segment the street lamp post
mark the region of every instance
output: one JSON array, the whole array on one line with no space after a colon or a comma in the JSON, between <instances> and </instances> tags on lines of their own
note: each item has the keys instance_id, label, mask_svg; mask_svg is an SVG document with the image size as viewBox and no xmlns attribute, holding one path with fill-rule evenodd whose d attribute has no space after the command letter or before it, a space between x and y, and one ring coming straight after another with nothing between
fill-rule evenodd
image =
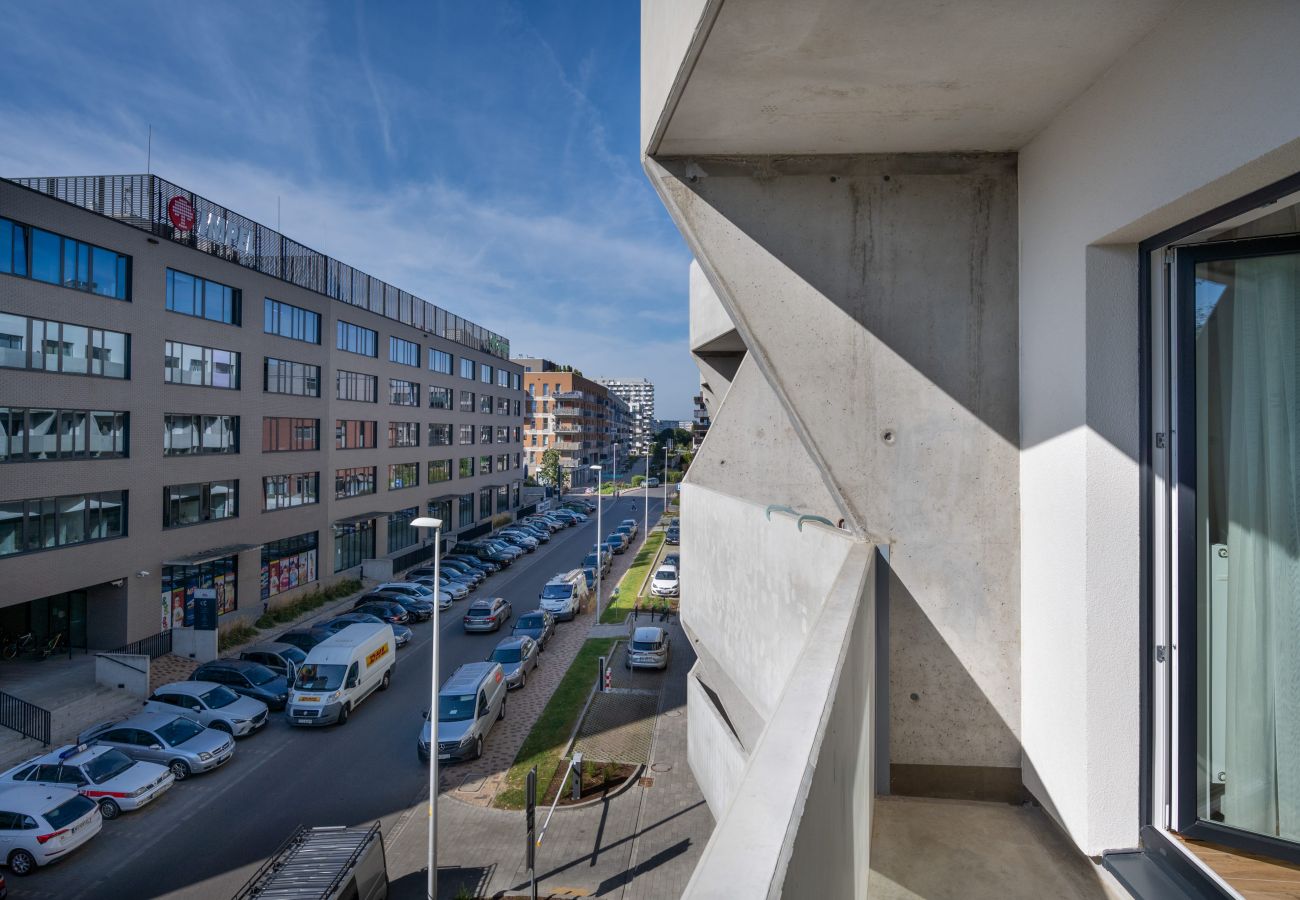
<instances>
[{"instance_id":1,"label":"street lamp post","mask_svg":"<svg viewBox=\"0 0 1300 900\"><path fill-rule=\"evenodd\" d=\"M440 623L439 595L435 597L431 622L432 630L431 688L429 716L430 728L429 764L429 818L427 860L428 869L427 892L429 900L436 900L437 892L436 844L436 827L437 819L436 806L438 791L438 690ZM429 517L416 517L411 523L413 527L421 529L433 528L435 533L434 562L434 578L436 590L441 591L440 580L441 520Z\"/></svg>"},{"instance_id":2,"label":"street lamp post","mask_svg":"<svg viewBox=\"0 0 1300 900\"><path fill-rule=\"evenodd\" d=\"M644 488L644 515L643 544L648 538L648 517L649 495L650 487L648 483L650 470L650 455L647 451L646 456L646 482Z\"/></svg>"},{"instance_id":3,"label":"street lamp post","mask_svg":"<svg viewBox=\"0 0 1300 900\"><path fill-rule=\"evenodd\" d=\"M596 587L597 591L596 604L596 623L599 624L602 589L603 555L601 550L602 520L603 507L601 489L601 477L602 467L598 465L593 465L589 467L597 473L597 506L598 520L595 545L596 564Z\"/></svg>"}]
</instances>

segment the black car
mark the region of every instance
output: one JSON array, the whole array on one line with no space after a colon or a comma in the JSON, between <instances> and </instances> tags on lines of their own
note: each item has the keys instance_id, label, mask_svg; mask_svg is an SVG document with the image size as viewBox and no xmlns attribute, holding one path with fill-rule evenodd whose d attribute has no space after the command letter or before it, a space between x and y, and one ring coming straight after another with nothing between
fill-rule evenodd
<instances>
[{"instance_id":1,"label":"black car","mask_svg":"<svg viewBox=\"0 0 1300 900\"><path fill-rule=\"evenodd\" d=\"M445 559L451 562L461 562L470 566L478 569L486 574L491 574L500 570L502 566L490 560L474 555L458 553L447 555Z\"/></svg>"},{"instance_id":2,"label":"black car","mask_svg":"<svg viewBox=\"0 0 1300 900\"><path fill-rule=\"evenodd\" d=\"M289 644L306 653L332 635L317 628L289 631L277 637L275 642Z\"/></svg>"},{"instance_id":3,"label":"black car","mask_svg":"<svg viewBox=\"0 0 1300 900\"><path fill-rule=\"evenodd\" d=\"M279 675L283 675L291 684L293 674L299 664L306 659L305 651L291 644L275 642L268 642L245 648L240 654L240 658L262 664Z\"/></svg>"},{"instance_id":4,"label":"black car","mask_svg":"<svg viewBox=\"0 0 1300 900\"><path fill-rule=\"evenodd\" d=\"M409 621L410 616L402 605L393 600L385 599L363 600L354 605L354 611L373 615L385 622L404 625Z\"/></svg>"},{"instance_id":5,"label":"black car","mask_svg":"<svg viewBox=\"0 0 1300 900\"><path fill-rule=\"evenodd\" d=\"M213 682L227 686L237 693L264 702L271 710L283 710L286 704L288 693L287 680L262 664L242 659L219 659L200 665L191 675L189 680Z\"/></svg>"},{"instance_id":6,"label":"black car","mask_svg":"<svg viewBox=\"0 0 1300 900\"><path fill-rule=\"evenodd\" d=\"M680 533L678 529L673 527L671 527L666 530L665 539L665 543L669 545L679 545L680 541Z\"/></svg>"},{"instance_id":7,"label":"black car","mask_svg":"<svg viewBox=\"0 0 1300 900\"><path fill-rule=\"evenodd\" d=\"M364 603L375 602L386 602L397 603L405 609L409 616L411 621L426 621L432 618L433 612L433 605L428 601L395 591L382 590L363 595L354 605L354 609Z\"/></svg>"},{"instance_id":8,"label":"black car","mask_svg":"<svg viewBox=\"0 0 1300 900\"><path fill-rule=\"evenodd\" d=\"M520 616L516 622L511 632L512 636L526 636L532 638L538 645L540 651L544 651L546 644L555 632L555 618L549 611L537 609Z\"/></svg>"}]
</instances>

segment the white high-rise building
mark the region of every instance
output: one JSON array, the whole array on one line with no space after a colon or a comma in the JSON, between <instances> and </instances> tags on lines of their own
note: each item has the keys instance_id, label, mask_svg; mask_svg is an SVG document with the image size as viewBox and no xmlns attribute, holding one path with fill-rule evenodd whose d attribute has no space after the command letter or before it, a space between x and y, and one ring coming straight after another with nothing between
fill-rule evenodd
<instances>
[{"instance_id":1,"label":"white high-rise building","mask_svg":"<svg viewBox=\"0 0 1300 900\"><path fill-rule=\"evenodd\" d=\"M655 414L655 385L647 378L605 378L596 380L613 394L627 403L632 419L631 449L633 453L641 454L647 451L654 434Z\"/></svg>"}]
</instances>

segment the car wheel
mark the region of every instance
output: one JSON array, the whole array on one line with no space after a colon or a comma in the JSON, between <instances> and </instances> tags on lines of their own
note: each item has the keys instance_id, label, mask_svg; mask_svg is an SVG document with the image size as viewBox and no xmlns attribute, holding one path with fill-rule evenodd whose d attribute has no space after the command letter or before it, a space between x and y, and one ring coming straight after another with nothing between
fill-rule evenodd
<instances>
[{"instance_id":1,"label":"car wheel","mask_svg":"<svg viewBox=\"0 0 1300 900\"><path fill-rule=\"evenodd\" d=\"M191 775L191 771L190 766L184 760L176 759L169 762L168 767L176 781L182 781Z\"/></svg>"},{"instance_id":2,"label":"car wheel","mask_svg":"<svg viewBox=\"0 0 1300 900\"><path fill-rule=\"evenodd\" d=\"M341 709L338 716L337 723L341 727L346 724L349 718L350 710L350 704L345 704Z\"/></svg>"},{"instance_id":3,"label":"car wheel","mask_svg":"<svg viewBox=\"0 0 1300 900\"><path fill-rule=\"evenodd\" d=\"M111 798L104 798L99 801L99 804L102 817L106 820L110 820L114 819L120 814L121 810L120 806Z\"/></svg>"},{"instance_id":4,"label":"car wheel","mask_svg":"<svg viewBox=\"0 0 1300 900\"><path fill-rule=\"evenodd\" d=\"M520 681L519 686L521 689L526 686L527 674L525 670L522 667L520 670Z\"/></svg>"},{"instance_id":5,"label":"car wheel","mask_svg":"<svg viewBox=\"0 0 1300 900\"><path fill-rule=\"evenodd\" d=\"M12 873L19 876L24 876L30 874L36 867L36 861L33 855L29 851L22 849L16 849L10 855L8 861L8 866Z\"/></svg>"},{"instance_id":6,"label":"car wheel","mask_svg":"<svg viewBox=\"0 0 1300 900\"><path fill-rule=\"evenodd\" d=\"M378 690L385 691L389 688L391 680L391 669L387 671L386 670Z\"/></svg>"},{"instance_id":7,"label":"car wheel","mask_svg":"<svg viewBox=\"0 0 1300 900\"><path fill-rule=\"evenodd\" d=\"M483 740L481 736L476 739L475 746L474 759L477 759L481 758L483 750Z\"/></svg>"},{"instance_id":8,"label":"car wheel","mask_svg":"<svg viewBox=\"0 0 1300 900\"><path fill-rule=\"evenodd\" d=\"M218 720L213 722L210 727L211 727L224 733L233 735L233 731L231 725L227 722Z\"/></svg>"}]
</instances>

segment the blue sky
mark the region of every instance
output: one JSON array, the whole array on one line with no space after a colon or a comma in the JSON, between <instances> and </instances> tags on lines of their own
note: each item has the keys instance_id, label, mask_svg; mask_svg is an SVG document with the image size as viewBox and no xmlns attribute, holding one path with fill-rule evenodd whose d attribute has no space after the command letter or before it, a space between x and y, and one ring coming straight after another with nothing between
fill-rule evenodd
<instances>
[{"instance_id":1,"label":"blue sky","mask_svg":"<svg viewBox=\"0 0 1300 900\"><path fill-rule=\"evenodd\" d=\"M143 172L148 125L153 125L153 172L273 227L279 196L283 232L510 337L513 353L542 355L575 365L589 375L649 376L656 384L660 418L689 418L699 379L687 351L688 252L639 167L639 6L636 0L331 3L117 4L44 0L6 8L6 47L0 58L0 176Z\"/></svg>"}]
</instances>

